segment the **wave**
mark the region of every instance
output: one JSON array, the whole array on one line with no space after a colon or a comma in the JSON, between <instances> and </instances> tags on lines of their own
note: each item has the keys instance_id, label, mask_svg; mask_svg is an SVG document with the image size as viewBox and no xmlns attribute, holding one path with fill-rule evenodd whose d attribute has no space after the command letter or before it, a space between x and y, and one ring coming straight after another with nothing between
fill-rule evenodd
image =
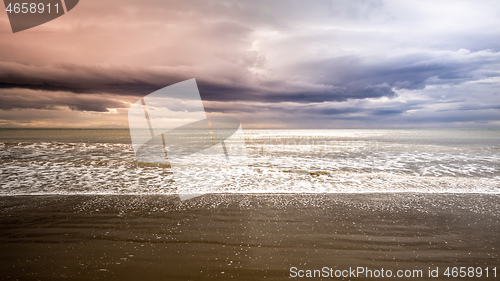
<instances>
[{"instance_id":1,"label":"wave","mask_svg":"<svg viewBox=\"0 0 500 281\"><path fill-rule=\"evenodd\" d=\"M263 167L184 167L177 169L175 177L167 166L155 164L127 162L61 162L39 161L3 161L2 166L0 195L43 194L168 194L191 193L353 193L398 192L449 193L500 193L500 177L489 178L469 177L440 177L401 175L385 172L358 173L352 172L335 171L279 169Z\"/></svg>"},{"instance_id":2,"label":"wave","mask_svg":"<svg viewBox=\"0 0 500 281\"><path fill-rule=\"evenodd\" d=\"M445 193L500 193L500 155L495 147L460 147L398 143L382 143L333 141L323 142L301 142L297 140L279 144L266 142L271 136L250 136L247 142L247 159L241 160L249 166L235 167L186 166L178 167L173 175L170 165L137 162L131 144L117 143L51 142L0 142L0 195L51 194L169 194L192 193L353 193L396 192ZM285 134L287 138L294 139L293 135ZM191 159L196 163L201 159Z\"/></svg>"}]
</instances>

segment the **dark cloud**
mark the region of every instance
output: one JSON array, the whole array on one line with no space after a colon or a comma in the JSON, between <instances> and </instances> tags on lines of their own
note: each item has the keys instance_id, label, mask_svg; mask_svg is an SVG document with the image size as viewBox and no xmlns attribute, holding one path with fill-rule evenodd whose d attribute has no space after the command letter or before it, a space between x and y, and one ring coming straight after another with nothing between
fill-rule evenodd
<instances>
[{"instance_id":1,"label":"dark cloud","mask_svg":"<svg viewBox=\"0 0 500 281\"><path fill-rule=\"evenodd\" d=\"M329 101L344 101L350 99L359 99L385 97L392 97L395 93L393 89L422 89L426 84L426 80L433 77L444 79L465 79L472 75L470 64L453 63L448 61L421 66L417 60L406 67L404 60L401 64L393 61L389 64L384 61L377 65L366 66L358 60L352 59L347 66L345 60L338 60L331 62L308 63L308 65L302 65L304 75L311 75L315 73L329 78L317 79L310 89L298 88L285 79L269 81L260 83L245 83L219 82L214 79L204 79L205 74L201 73L198 83L203 99L214 101L299 102L303 103ZM110 93L120 95L143 96L165 86L196 76L197 73L174 73L155 71L143 68L111 67L92 67L81 65L68 64L43 67L8 63L2 65L0 75L0 88L7 89L11 88L50 91L62 91L80 94L101 93Z\"/></svg>"},{"instance_id":2,"label":"dark cloud","mask_svg":"<svg viewBox=\"0 0 500 281\"><path fill-rule=\"evenodd\" d=\"M459 107L456 109L462 111L480 110L489 110L491 109L496 110L500 110L500 105L464 105Z\"/></svg>"},{"instance_id":3,"label":"dark cloud","mask_svg":"<svg viewBox=\"0 0 500 281\"><path fill-rule=\"evenodd\" d=\"M81 65L69 64L65 64L46 66L28 65L22 64L4 63L0 65L0 89L23 89L49 91L60 91L81 94L106 93L137 96L145 95L166 85L180 81L179 76L170 75L166 75L142 69L139 70L126 67L93 67Z\"/></svg>"},{"instance_id":4,"label":"dark cloud","mask_svg":"<svg viewBox=\"0 0 500 281\"><path fill-rule=\"evenodd\" d=\"M72 110L81 111L108 112L108 108L121 108L126 106L124 103L110 97L89 94L83 95L79 95L68 93L55 92L25 91L2 90L0 93L0 110L25 109L48 109L52 110L61 107L67 107Z\"/></svg>"},{"instance_id":5,"label":"dark cloud","mask_svg":"<svg viewBox=\"0 0 500 281\"><path fill-rule=\"evenodd\" d=\"M60 91L81 94L106 93L130 96L144 96L158 89L183 80L191 78L187 75L155 72L145 69L123 69L119 67L112 68L80 66L76 65L60 65L48 67L9 64L3 66L0 75L0 89L23 89L47 91ZM245 101L268 102L279 102L290 101L303 103L329 101L338 101L350 99L359 99L386 96L393 96L394 92L386 85L369 85L362 88L357 87L340 89L336 87L329 89L295 89L286 81L276 81L272 84L263 85L255 84L245 84L223 83L198 78L198 84L203 99L211 101Z\"/></svg>"},{"instance_id":6,"label":"dark cloud","mask_svg":"<svg viewBox=\"0 0 500 281\"><path fill-rule=\"evenodd\" d=\"M346 88L348 93L347 98L358 98L390 96L394 94L392 89L401 90L399 89L415 90L424 89L426 85L443 84L458 84L481 78L498 76L498 72L491 72L500 65L500 53L488 51L477 54L459 54L455 56L448 54L443 55L439 52L427 52L383 58L376 58L375 62L371 59L363 59L355 56L335 58L324 60L299 64L294 71L302 70L313 80L317 83L331 84L340 87ZM429 79L434 79L431 83Z\"/></svg>"},{"instance_id":7,"label":"dark cloud","mask_svg":"<svg viewBox=\"0 0 500 281\"><path fill-rule=\"evenodd\" d=\"M479 76L498 75L490 70L496 63L490 57L499 57L498 53L489 52L480 56L463 57L460 61L442 58L438 60L433 56L414 55L368 63L359 58L340 58L303 64L295 72L304 74L306 80L313 81L306 86L299 86L285 79L263 80L256 83L243 82L219 81L211 77L205 79L200 72L201 78L197 79L201 95L204 100L228 102L240 101L272 103L291 102L308 104L335 101L359 100L384 97L393 98L396 90L404 89L409 90L424 89L430 79L446 80L450 83L462 83ZM68 92L78 94L88 94L105 93L123 96L143 96L168 85L196 76L196 72L186 73L171 71L154 71L144 68L120 67L91 67L83 65L65 64L46 66L6 63L2 63L0 75L0 89L23 89L49 92ZM3 98L2 109L21 108L49 108L52 101L54 105L65 105L75 110L106 111L106 108L119 107L115 104L109 106L109 100L87 100L83 104L75 96L72 100L64 99L57 101L43 99ZM405 110L391 110L372 113L375 115L396 114ZM486 69L486 75L477 70L482 68ZM101 105L98 103L108 101Z\"/></svg>"}]
</instances>

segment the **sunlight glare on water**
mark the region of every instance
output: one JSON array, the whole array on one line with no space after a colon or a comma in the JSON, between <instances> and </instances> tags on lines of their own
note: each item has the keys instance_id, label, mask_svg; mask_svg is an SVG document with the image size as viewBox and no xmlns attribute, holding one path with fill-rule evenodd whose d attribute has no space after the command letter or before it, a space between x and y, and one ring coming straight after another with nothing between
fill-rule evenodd
<instances>
[{"instance_id":1,"label":"sunlight glare on water","mask_svg":"<svg viewBox=\"0 0 500 281\"><path fill-rule=\"evenodd\" d=\"M244 135L247 153L246 159L235 159L249 164L245 167L200 166L195 169L178 169L178 173L186 173L179 178L188 179L182 182L175 182L169 165L137 162L126 130L1 130L0 139L1 195L30 194L178 194L180 185L184 190L209 193L354 193L377 192L500 193L500 164L499 130L260 130L246 130ZM202 191L196 184L208 172L222 177L216 187L204 186ZM203 159L191 159L194 163Z\"/></svg>"}]
</instances>

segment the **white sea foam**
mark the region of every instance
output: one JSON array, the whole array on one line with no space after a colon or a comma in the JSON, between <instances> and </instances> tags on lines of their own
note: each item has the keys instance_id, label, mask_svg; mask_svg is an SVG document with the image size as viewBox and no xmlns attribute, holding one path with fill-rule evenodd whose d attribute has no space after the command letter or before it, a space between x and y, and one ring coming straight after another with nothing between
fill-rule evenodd
<instances>
[{"instance_id":1,"label":"white sea foam","mask_svg":"<svg viewBox=\"0 0 500 281\"><path fill-rule=\"evenodd\" d=\"M465 193L500 193L500 149L488 143L467 142L452 145L426 137L416 141L398 136L389 139L384 132L350 132L346 130L334 131L260 130L247 132L245 136L248 158L232 160L248 163L246 167L231 167L204 165L177 167L175 179L168 165L141 163L136 162L132 145L120 143L10 142L0 143L0 195L35 194L168 194L191 193L341 193L396 192ZM200 188L198 181L213 183ZM203 159L192 159L201 164Z\"/></svg>"}]
</instances>

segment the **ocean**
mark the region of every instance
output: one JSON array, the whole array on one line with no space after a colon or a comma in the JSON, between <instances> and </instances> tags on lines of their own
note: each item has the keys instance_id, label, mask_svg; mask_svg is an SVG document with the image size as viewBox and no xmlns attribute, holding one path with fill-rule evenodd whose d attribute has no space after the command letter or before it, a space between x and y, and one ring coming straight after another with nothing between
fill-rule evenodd
<instances>
[{"instance_id":1,"label":"ocean","mask_svg":"<svg viewBox=\"0 0 500 281\"><path fill-rule=\"evenodd\" d=\"M244 136L246 148L245 164L237 167L223 166L200 168L222 177L224 183L199 189L191 170L185 170L183 185L190 185L192 192L213 193L359 193L370 192L481 193L500 193L500 130L437 130L246 130ZM42 194L177 194L181 188L168 165L137 162L131 143L128 130L37 130L3 129L0 133L0 195Z\"/></svg>"}]
</instances>

